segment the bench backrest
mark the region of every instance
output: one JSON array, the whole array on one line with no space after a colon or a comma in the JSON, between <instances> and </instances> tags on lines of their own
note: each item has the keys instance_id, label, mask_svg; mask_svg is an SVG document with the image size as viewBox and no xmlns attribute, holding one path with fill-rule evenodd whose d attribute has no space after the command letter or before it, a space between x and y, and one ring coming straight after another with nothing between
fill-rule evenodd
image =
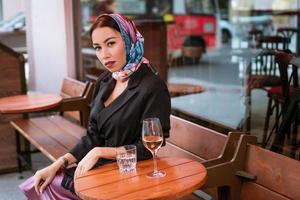
<instances>
[{"instance_id":1,"label":"bench backrest","mask_svg":"<svg viewBox=\"0 0 300 200\"><path fill-rule=\"evenodd\" d=\"M300 199L300 189L299 185L300 177L300 162L287 157L283 155L272 152L255 145L256 137L248 135L242 135L239 140L237 147L232 160L218 165L207 167L208 179L203 187L204 189L208 188L219 187L219 199L238 200L248 200L252 199L259 200L269 199L276 200Z\"/></svg>"},{"instance_id":2,"label":"bench backrest","mask_svg":"<svg viewBox=\"0 0 300 200\"><path fill-rule=\"evenodd\" d=\"M269 199L277 200L296 199L300 199L300 162L296 160L292 159L280 154L275 153L257 146L253 145L248 145L247 149L245 167L245 171L256 176L257 177L255 181L244 181L241 188L240 199L243 200L254 199L258 200Z\"/></svg>"},{"instance_id":3,"label":"bench backrest","mask_svg":"<svg viewBox=\"0 0 300 200\"><path fill-rule=\"evenodd\" d=\"M12 49L0 43L0 71L1 69L0 78L1 78L0 85L0 97L22 94L26 93L25 69L24 70L25 60L23 56L23 55L13 51Z\"/></svg>"},{"instance_id":4,"label":"bench backrest","mask_svg":"<svg viewBox=\"0 0 300 200\"><path fill-rule=\"evenodd\" d=\"M170 118L171 125L170 136L166 141L166 145L158 151L158 156L165 156L184 157L199 161L206 167L217 165L224 162L231 160L234 154L241 133L236 132L234 133L229 133L228 136L213 130L191 122L181 118L171 115ZM213 197L217 197L217 191L215 187L204 190L204 191Z\"/></svg>"},{"instance_id":5,"label":"bench backrest","mask_svg":"<svg viewBox=\"0 0 300 200\"><path fill-rule=\"evenodd\" d=\"M87 127L88 120L90 111L90 103L91 103L94 86L94 84L88 81L85 83L69 78L64 78L63 82L60 95L64 98L63 99L62 103L57 106L53 108L41 111L42 112L60 112L61 115L64 115L78 122L78 120L83 127Z\"/></svg>"},{"instance_id":6,"label":"bench backrest","mask_svg":"<svg viewBox=\"0 0 300 200\"><path fill-rule=\"evenodd\" d=\"M63 79L63 81L60 93L60 97L61 96L65 99L76 97L83 97L88 84L89 84L88 82L84 83L80 81L67 77ZM80 122L80 112L78 111L66 111L68 112L64 112L64 115L76 120L76 121Z\"/></svg>"},{"instance_id":7,"label":"bench backrest","mask_svg":"<svg viewBox=\"0 0 300 200\"><path fill-rule=\"evenodd\" d=\"M158 156L181 156L191 158L200 161L205 161L218 158L224 151L226 144L228 140L228 136L213 130L194 123L188 121L184 119L171 115L170 118L171 124L170 137L166 141L166 145L158 151Z\"/></svg>"}]
</instances>

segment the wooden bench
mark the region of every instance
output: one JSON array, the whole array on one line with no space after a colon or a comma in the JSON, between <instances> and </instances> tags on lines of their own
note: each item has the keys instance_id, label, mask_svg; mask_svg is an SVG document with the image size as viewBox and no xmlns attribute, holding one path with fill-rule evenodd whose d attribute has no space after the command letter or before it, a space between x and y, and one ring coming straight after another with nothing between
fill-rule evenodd
<instances>
[{"instance_id":1,"label":"wooden bench","mask_svg":"<svg viewBox=\"0 0 300 200\"><path fill-rule=\"evenodd\" d=\"M215 187L219 187L219 199L239 200L263 200L268 199L277 200L300 199L300 188L299 184L300 178L299 176L300 172L300 162L287 157L262 148L253 144L256 140L255 136L243 135L240 138L236 151L232 160L228 162L213 166L207 168L208 172L208 178L204 188Z\"/></svg>"},{"instance_id":2,"label":"wooden bench","mask_svg":"<svg viewBox=\"0 0 300 200\"><path fill-rule=\"evenodd\" d=\"M158 156L169 156L186 157L203 163L207 167L230 161L234 154L241 133L236 132L232 132L228 134L228 136L213 130L204 127L175 116L171 115L170 119L171 123L170 137L166 141L166 145L158 151ZM216 196L217 194L216 188L212 188L205 191L212 196ZM186 198L188 199L194 197L190 196Z\"/></svg>"},{"instance_id":3,"label":"wooden bench","mask_svg":"<svg viewBox=\"0 0 300 200\"><path fill-rule=\"evenodd\" d=\"M27 143L29 142L52 161L54 161L61 156L69 151L80 139L80 138L86 134L86 129L90 110L89 105L92 98L93 84L88 82L84 83L71 79L68 78L64 79L61 91L61 95L63 99L62 103L57 107L42 111L45 112L60 112L60 115L50 115L12 120L11 124L16 131L17 140L18 168L21 174L23 166L22 161L25 161L31 168L31 161L30 154L37 151L32 151L24 148L21 144L20 139L20 134L25 138ZM81 123L74 123L73 121Z\"/></svg>"}]
</instances>

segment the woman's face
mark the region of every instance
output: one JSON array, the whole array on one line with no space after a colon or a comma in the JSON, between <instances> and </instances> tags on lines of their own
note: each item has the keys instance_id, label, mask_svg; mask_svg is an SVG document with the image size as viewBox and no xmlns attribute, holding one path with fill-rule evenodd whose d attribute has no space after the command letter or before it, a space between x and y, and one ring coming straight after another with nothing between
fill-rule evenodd
<instances>
[{"instance_id":1,"label":"woman's face","mask_svg":"<svg viewBox=\"0 0 300 200\"><path fill-rule=\"evenodd\" d=\"M92 32L92 36L93 46L95 48L97 57L100 61L109 71L114 72L115 72L121 69L125 66L126 62L126 56L125 45L120 33L114 29L109 27L100 27L102 28L97 28Z\"/></svg>"}]
</instances>

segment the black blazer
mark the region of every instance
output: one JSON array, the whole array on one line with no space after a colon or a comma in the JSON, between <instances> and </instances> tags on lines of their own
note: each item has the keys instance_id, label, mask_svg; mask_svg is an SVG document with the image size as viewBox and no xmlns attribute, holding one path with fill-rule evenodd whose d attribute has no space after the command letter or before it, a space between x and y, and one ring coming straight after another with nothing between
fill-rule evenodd
<instances>
[{"instance_id":1,"label":"black blazer","mask_svg":"<svg viewBox=\"0 0 300 200\"><path fill-rule=\"evenodd\" d=\"M104 105L105 100L109 97L114 88L116 82L112 77L110 72L104 72L98 79L95 85L94 99L92 103L87 133L75 147L69 152L75 156L78 162L94 147L116 147L124 145L133 144L137 146L137 159L142 160L151 158L151 153L143 146L142 139L142 123L143 119L151 117L158 117L161 122L165 138L169 137L170 121L170 109L171 109L169 92L166 85L148 66L143 64L136 72L131 75L127 87L120 96L115 99L111 104L106 107ZM96 166L109 162L107 159L100 159Z\"/></svg>"}]
</instances>

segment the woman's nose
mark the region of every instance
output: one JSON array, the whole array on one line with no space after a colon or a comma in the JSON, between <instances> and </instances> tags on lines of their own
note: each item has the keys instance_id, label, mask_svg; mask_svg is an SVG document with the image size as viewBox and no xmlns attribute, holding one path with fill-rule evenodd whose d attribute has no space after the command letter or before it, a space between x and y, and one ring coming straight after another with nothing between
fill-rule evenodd
<instances>
[{"instance_id":1,"label":"woman's nose","mask_svg":"<svg viewBox=\"0 0 300 200\"><path fill-rule=\"evenodd\" d=\"M104 59L109 57L110 55L109 50L106 48L102 48L101 54L101 58Z\"/></svg>"}]
</instances>

